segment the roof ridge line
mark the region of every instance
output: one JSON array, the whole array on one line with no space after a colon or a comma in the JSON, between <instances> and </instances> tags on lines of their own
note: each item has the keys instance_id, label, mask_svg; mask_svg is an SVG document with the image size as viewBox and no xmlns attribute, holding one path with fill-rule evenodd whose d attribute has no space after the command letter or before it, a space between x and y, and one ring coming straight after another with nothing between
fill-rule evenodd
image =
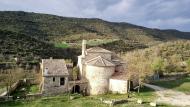
<instances>
[{"instance_id":1,"label":"roof ridge line","mask_svg":"<svg viewBox=\"0 0 190 107\"><path fill-rule=\"evenodd\" d=\"M85 62L87 63L92 61L98 58L99 57L100 57L102 56L99 56L95 57Z\"/></svg>"},{"instance_id":2,"label":"roof ridge line","mask_svg":"<svg viewBox=\"0 0 190 107\"><path fill-rule=\"evenodd\" d=\"M106 66L105 62L102 60L105 59L100 56L102 63Z\"/></svg>"}]
</instances>

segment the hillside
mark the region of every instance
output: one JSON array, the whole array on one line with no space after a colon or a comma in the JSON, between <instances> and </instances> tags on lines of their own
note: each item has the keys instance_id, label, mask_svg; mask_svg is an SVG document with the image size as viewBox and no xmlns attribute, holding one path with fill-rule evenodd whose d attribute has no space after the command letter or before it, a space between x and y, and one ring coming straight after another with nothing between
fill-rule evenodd
<instances>
[{"instance_id":1,"label":"hillside","mask_svg":"<svg viewBox=\"0 0 190 107\"><path fill-rule=\"evenodd\" d=\"M66 39L66 40L71 41L75 41L83 39L88 39L101 38L99 39L106 38L113 38L118 39L133 40L138 42L143 43L158 41L164 41L176 39L190 39L190 33L188 32L182 32L175 30L167 30L151 29L126 23L117 23L109 22L99 19L76 18L61 17L59 16L44 14L32 13L22 12L1 11L3 12L0 12L0 29L15 32L36 38L42 40L54 42L60 42Z\"/></svg>"},{"instance_id":2,"label":"hillside","mask_svg":"<svg viewBox=\"0 0 190 107\"><path fill-rule=\"evenodd\" d=\"M55 48L53 44L42 41L36 39L26 35L8 31L4 31L0 30L0 63L2 64L5 62L11 62L13 61L15 57L19 58L21 64L31 63L35 63L39 61L40 61L41 58L47 58L52 57L57 58L74 59L77 57L74 55L78 55L79 53L80 52L76 49L71 49Z\"/></svg>"},{"instance_id":3,"label":"hillside","mask_svg":"<svg viewBox=\"0 0 190 107\"><path fill-rule=\"evenodd\" d=\"M0 14L0 53L0 62L11 61L15 57L19 58L24 62L38 62L42 58L46 58L50 57L59 58L76 59L76 56L80 54L80 44L82 39L87 39L89 47L92 46L97 46L97 45L116 52L124 52L136 49L141 49L153 45L167 41L173 40L186 39L190 39L190 32L182 32L175 30L166 30L152 29L134 25L127 23L116 23L106 21L99 19L75 18L71 18L52 15L35 13L31 13L18 11L1 11ZM73 44L77 44L77 46L70 46L71 42ZM66 43L70 43L69 45Z\"/></svg>"},{"instance_id":4,"label":"hillside","mask_svg":"<svg viewBox=\"0 0 190 107\"><path fill-rule=\"evenodd\" d=\"M160 74L164 73L168 73L175 72L173 73L180 72L190 72L190 41L186 41L182 40L184 41L179 41L162 43L156 46L154 46L144 49L134 51L126 53L123 57L128 63L128 71L133 72L138 72L138 74L143 74L143 76L148 75L152 73L160 73Z\"/></svg>"}]
</instances>

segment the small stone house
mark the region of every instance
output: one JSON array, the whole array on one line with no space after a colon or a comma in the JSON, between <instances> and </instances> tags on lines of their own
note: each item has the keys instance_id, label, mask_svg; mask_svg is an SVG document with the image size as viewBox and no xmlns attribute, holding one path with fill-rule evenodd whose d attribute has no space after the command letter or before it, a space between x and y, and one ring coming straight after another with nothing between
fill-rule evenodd
<instances>
[{"instance_id":1,"label":"small stone house","mask_svg":"<svg viewBox=\"0 0 190 107\"><path fill-rule=\"evenodd\" d=\"M46 95L50 95L54 94L63 93L68 91L69 72L69 71L66 64L64 59L55 59L49 58L51 59L42 59L41 67L42 71L42 93Z\"/></svg>"}]
</instances>

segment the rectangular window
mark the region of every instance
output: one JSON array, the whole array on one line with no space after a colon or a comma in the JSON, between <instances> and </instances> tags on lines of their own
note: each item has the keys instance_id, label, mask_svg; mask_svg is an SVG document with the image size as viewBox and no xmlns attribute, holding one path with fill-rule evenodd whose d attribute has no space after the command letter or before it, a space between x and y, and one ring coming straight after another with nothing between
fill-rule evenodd
<instances>
[{"instance_id":1,"label":"rectangular window","mask_svg":"<svg viewBox=\"0 0 190 107\"><path fill-rule=\"evenodd\" d=\"M53 82L55 82L55 77L53 77Z\"/></svg>"},{"instance_id":2,"label":"rectangular window","mask_svg":"<svg viewBox=\"0 0 190 107\"><path fill-rule=\"evenodd\" d=\"M65 78L60 78L60 85L64 85L65 83Z\"/></svg>"}]
</instances>

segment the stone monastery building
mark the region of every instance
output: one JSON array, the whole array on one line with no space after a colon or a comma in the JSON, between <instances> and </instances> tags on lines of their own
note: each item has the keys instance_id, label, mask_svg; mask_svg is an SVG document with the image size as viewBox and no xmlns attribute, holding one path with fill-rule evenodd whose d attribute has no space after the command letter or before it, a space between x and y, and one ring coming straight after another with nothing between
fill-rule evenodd
<instances>
[{"instance_id":1,"label":"stone monastery building","mask_svg":"<svg viewBox=\"0 0 190 107\"><path fill-rule=\"evenodd\" d=\"M72 64L66 64L64 60L65 59L43 59L41 64L42 74L42 84L41 82L42 92L46 95L57 94L67 92L84 92L89 95L93 95L104 94L108 92L119 93L123 94L128 92L129 85L128 87L129 82L127 79L126 73L128 73L124 70L126 62L125 64L117 55L110 51L99 47L95 47L87 49L86 48L86 40L83 40L82 45L82 55L78 56L78 65L79 71L78 78L77 80L73 80L72 75Z\"/></svg>"}]
</instances>

